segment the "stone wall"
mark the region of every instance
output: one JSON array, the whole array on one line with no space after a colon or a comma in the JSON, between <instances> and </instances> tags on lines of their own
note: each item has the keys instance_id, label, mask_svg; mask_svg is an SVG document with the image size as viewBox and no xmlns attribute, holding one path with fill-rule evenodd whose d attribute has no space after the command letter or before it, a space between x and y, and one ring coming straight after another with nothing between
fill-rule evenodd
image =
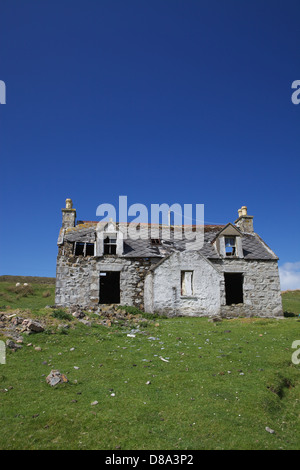
<instances>
[{"instance_id":1,"label":"stone wall","mask_svg":"<svg viewBox=\"0 0 300 470\"><path fill-rule=\"evenodd\" d=\"M278 267L277 260L270 260L266 261L262 260L228 260L214 260L214 263L220 272L243 273L243 304L239 304L226 306L225 285L224 277L221 283L221 314L225 316L236 316L240 315L253 316L280 316L283 314Z\"/></svg>"},{"instance_id":2,"label":"stone wall","mask_svg":"<svg viewBox=\"0 0 300 470\"><path fill-rule=\"evenodd\" d=\"M123 305L135 306L142 310L144 309L144 282L145 276L152 264L158 261L154 259L136 259L132 258L128 259L112 255L100 257L86 256L73 256L72 251L72 243L66 243L59 248L59 252L57 260L56 281L56 305L61 306L79 305L83 307L97 306L99 303L99 280L101 271L120 271L120 304Z\"/></svg>"},{"instance_id":3,"label":"stone wall","mask_svg":"<svg viewBox=\"0 0 300 470\"><path fill-rule=\"evenodd\" d=\"M209 261L194 252L188 253L176 253L159 265L147 275L145 283L145 309L150 312L170 315L209 316L221 315L226 317L245 316L262 316L266 317L283 316L277 260L264 261L260 260L227 259ZM224 272L243 274L243 304L226 305L225 281ZM193 270L194 291L192 296L181 296L181 270Z\"/></svg>"},{"instance_id":4,"label":"stone wall","mask_svg":"<svg viewBox=\"0 0 300 470\"><path fill-rule=\"evenodd\" d=\"M86 308L99 306L99 280L101 271L120 271L120 305L137 306L141 310L170 315L210 316L219 315L232 317L241 315L250 316L282 316L282 310L280 285L277 260L265 260L223 259L209 261L196 252L176 252L162 261L158 258L128 258L114 255L98 256L73 256L73 243L65 241L59 248L57 262L56 285L56 305L61 306L79 305ZM225 281L224 277L224 273L243 273L243 304L226 306ZM181 295L181 271L192 270L194 290L193 294L188 296ZM153 264L158 265L153 269Z\"/></svg>"}]
</instances>

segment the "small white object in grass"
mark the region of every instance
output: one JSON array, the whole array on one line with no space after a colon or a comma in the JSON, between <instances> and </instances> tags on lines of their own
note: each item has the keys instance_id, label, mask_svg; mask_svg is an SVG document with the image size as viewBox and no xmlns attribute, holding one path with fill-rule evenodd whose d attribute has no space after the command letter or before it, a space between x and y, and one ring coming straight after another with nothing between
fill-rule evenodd
<instances>
[{"instance_id":1,"label":"small white object in grass","mask_svg":"<svg viewBox=\"0 0 300 470\"><path fill-rule=\"evenodd\" d=\"M169 362L169 360L165 359L164 358L160 356L160 359L165 362Z\"/></svg>"},{"instance_id":2,"label":"small white object in grass","mask_svg":"<svg viewBox=\"0 0 300 470\"><path fill-rule=\"evenodd\" d=\"M268 427L266 427L265 430L270 433L272 434L276 432L272 429Z\"/></svg>"}]
</instances>

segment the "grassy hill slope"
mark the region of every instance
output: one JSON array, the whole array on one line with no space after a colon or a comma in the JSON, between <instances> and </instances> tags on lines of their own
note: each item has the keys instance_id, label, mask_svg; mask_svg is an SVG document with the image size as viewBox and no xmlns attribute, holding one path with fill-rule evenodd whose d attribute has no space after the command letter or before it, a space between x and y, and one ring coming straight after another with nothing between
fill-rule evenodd
<instances>
[{"instance_id":1,"label":"grassy hill slope","mask_svg":"<svg viewBox=\"0 0 300 470\"><path fill-rule=\"evenodd\" d=\"M23 342L19 350L6 349L6 364L0 364L0 449L87 449L124 450L265 449L299 449L300 435L300 364L292 363L293 342L300 339L300 321L297 316L281 319L243 318L213 323L206 318L159 318L139 320L139 315L129 315L125 321L116 315L110 319L87 313L88 324L83 324L62 309L44 308L54 303L54 284L34 282L18 288L6 279L0 283L0 303L6 307L1 309L7 322L12 315L24 318L31 316L43 323L45 329L44 333L22 334ZM67 376L68 382L51 388L46 382L46 377L52 369L57 369ZM297 293L283 293L283 301L285 310L299 311L299 297ZM6 341L5 329L1 328L0 339ZM275 430L273 434L266 431L266 427Z\"/></svg>"}]
</instances>

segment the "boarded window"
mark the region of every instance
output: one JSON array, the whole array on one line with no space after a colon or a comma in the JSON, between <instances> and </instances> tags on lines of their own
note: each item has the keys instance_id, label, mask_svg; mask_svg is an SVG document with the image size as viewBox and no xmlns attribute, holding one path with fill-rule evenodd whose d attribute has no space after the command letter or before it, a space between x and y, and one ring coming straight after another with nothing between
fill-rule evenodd
<instances>
[{"instance_id":1,"label":"boarded window","mask_svg":"<svg viewBox=\"0 0 300 470\"><path fill-rule=\"evenodd\" d=\"M193 295L193 271L181 271L181 294L182 296L186 296Z\"/></svg>"},{"instance_id":2,"label":"boarded window","mask_svg":"<svg viewBox=\"0 0 300 470\"><path fill-rule=\"evenodd\" d=\"M104 240L104 254L116 254L117 240L116 238L111 236L107 236Z\"/></svg>"},{"instance_id":3,"label":"boarded window","mask_svg":"<svg viewBox=\"0 0 300 470\"><path fill-rule=\"evenodd\" d=\"M226 301L226 305L230 305L234 304L243 303L243 274L241 273L225 273L225 283Z\"/></svg>"}]
</instances>

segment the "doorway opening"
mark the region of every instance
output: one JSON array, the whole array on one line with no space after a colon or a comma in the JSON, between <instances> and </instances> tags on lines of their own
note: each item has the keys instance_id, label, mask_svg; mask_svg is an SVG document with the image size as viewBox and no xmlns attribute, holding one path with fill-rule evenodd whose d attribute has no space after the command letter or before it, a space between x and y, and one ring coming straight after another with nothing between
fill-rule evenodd
<instances>
[{"instance_id":1,"label":"doorway opening","mask_svg":"<svg viewBox=\"0 0 300 470\"><path fill-rule=\"evenodd\" d=\"M120 272L116 271L108 271L104 272L100 272L100 296L99 304L112 304L116 303L116 304L120 303Z\"/></svg>"},{"instance_id":2,"label":"doorway opening","mask_svg":"<svg viewBox=\"0 0 300 470\"><path fill-rule=\"evenodd\" d=\"M243 303L243 274L241 273L225 273L225 283L226 301L226 305L230 305L234 304Z\"/></svg>"}]
</instances>

